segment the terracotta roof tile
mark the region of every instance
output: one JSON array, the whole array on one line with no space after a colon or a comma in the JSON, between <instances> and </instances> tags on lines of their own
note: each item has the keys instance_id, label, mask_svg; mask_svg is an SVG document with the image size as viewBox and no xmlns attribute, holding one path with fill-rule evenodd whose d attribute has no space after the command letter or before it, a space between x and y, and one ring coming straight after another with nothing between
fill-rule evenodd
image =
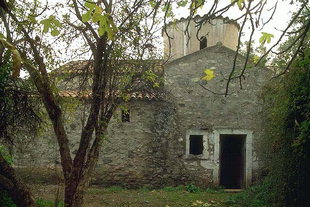
<instances>
[{"instance_id":1,"label":"terracotta roof tile","mask_svg":"<svg viewBox=\"0 0 310 207\"><path fill-rule=\"evenodd\" d=\"M160 99L162 98L162 94L149 93L143 92L134 92L130 94L130 98L136 100L155 100ZM79 98L90 98L91 96L91 92L89 91L79 91L61 90L63 91L59 91L59 95L62 97Z\"/></svg>"}]
</instances>

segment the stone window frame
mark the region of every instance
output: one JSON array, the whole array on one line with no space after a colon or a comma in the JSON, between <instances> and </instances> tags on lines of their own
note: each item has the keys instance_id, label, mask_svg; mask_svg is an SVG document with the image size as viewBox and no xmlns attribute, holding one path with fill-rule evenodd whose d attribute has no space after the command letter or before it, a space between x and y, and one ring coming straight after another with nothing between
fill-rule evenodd
<instances>
[{"instance_id":1,"label":"stone window frame","mask_svg":"<svg viewBox=\"0 0 310 207\"><path fill-rule=\"evenodd\" d=\"M225 128L221 129L215 129L212 134L214 142L214 162L216 163L216 167L213 170L213 181L215 185L219 184L220 177L219 179L220 174L219 170L220 166L220 136L225 134L230 135L246 135L245 142L246 151L245 154L245 183L245 187L249 187L251 184L252 180L253 160L253 131L249 130L241 129L232 129Z\"/></svg>"},{"instance_id":2,"label":"stone window frame","mask_svg":"<svg viewBox=\"0 0 310 207\"><path fill-rule=\"evenodd\" d=\"M207 130L197 129L190 129L186 131L186 145L185 158L188 159L209 159L208 152L208 142L209 134ZM203 150L202 154L198 155L194 155L189 153L190 151L190 135L202 135L203 137Z\"/></svg>"}]
</instances>

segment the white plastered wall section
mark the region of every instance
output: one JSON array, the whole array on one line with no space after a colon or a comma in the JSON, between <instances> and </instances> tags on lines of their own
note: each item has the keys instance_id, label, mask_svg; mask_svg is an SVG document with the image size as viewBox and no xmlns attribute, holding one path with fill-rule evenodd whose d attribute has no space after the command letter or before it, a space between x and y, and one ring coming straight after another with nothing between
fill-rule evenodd
<instances>
[{"instance_id":1,"label":"white plastered wall section","mask_svg":"<svg viewBox=\"0 0 310 207\"><path fill-rule=\"evenodd\" d=\"M187 130L186 135L186 148L185 159L190 158L192 155L189 154L190 150L190 135L203 135L203 154L195 157L200 160L201 166L207 169L213 169L213 181L214 185L219 185L220 181L220 135L246 135L245 146L245 187L248 187L251 183L252 177L253 159L252 155L253 147L253 132L249 130L221 128L217 128L211 133L206 130L197 129L193 129ZM213 145L214 147L213 153L208 151L209 145Z\"/></svg>"}]
</instances>

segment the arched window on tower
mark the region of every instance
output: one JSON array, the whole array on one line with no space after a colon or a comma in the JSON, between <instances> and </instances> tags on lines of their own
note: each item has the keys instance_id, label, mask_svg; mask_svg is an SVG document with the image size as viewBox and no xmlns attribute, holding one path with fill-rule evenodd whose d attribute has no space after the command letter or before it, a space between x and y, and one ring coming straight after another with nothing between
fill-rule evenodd
<instances>
[{"instance_id":1,"label":"arched window on tower","mask_svg":"<svg viewBox=\"0 0 310 207\"><path fill-rule=\"evenodd\" d=\"M207 47L207 38L204 36L200 38L200 50Z\"/></svg>"}]
</instances>

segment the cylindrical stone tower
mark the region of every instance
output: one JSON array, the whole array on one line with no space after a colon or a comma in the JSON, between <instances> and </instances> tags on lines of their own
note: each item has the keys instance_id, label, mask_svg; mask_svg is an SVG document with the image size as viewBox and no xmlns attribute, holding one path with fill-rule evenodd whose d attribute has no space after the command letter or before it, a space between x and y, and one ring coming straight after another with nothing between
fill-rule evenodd
<instances>
[{"instance_id":1,"label":"cylindrical stone tower","mask_svg":"<svg viewBox=\"0 0 310 207\"><path fill-rule=\"evenodd\" d=\"M164 45L164 53L166 58L168 57L170 48L170 61L187 55L200 50L206 47L210 47L216 45L217 42L221 42L225 46L233 50L235 50L237 46L238 40L239 25L226 18L221 17L211 20L211 22L204 23L200 29L196 26L195 21L197 22L202 17L197 16L189 23L188 30L190 38L188 36L184 31L186 30L188 23L188 19L183 18L174 22L169 23L166 27L167 34L173 39L170 39L170 46L169 44L167 35L165 31L163 31Z\"/></svg>"}]
</instances>

